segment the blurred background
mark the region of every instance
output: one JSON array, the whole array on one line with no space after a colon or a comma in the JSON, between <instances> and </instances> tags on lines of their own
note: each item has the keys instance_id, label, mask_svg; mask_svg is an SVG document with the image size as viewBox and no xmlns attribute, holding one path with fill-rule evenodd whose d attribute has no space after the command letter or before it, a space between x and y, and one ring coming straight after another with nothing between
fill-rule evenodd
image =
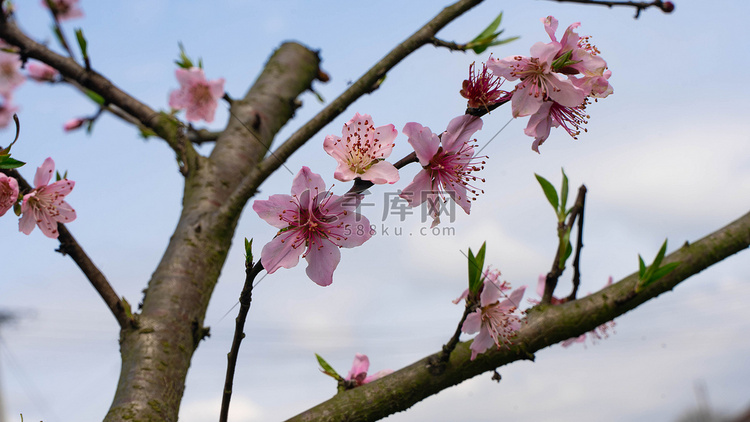
<instances>
[{"instance_id":1,"label":"blurred background","mask_svg":"<svg viewBox=\"0 0 750 422\"><path fill-rule=\"evenodd\" d=\"M502 10L504 35L522 38L478 55L425 46L392 70L379 90L359 100L285 163L294 174L305 164L332 185L335 162L321 148L325 134L341 135L342 125L357 112L371 114L376 125L394 124L399 131L393 161L412 151L400 129L415 120L438 133L466 107L458 92L471 64L492 56L528 55L531 44L549 40L539 19L551 14L560 20L558 35L572 22L581 22L580 35L590 35L612 71L613 95L590 106L588 131L576 140L556 129L537 154L531 151L532 139L522 133L528 119L510 121L510 107L502 107L484 118L484 128L475 135L489 158L483 174L485 192L473 205L470 216L460 212L437 233L417 213L404 219L384 214L384 198L407 185L420 168L413 165L402 170L399 184L372 189L367 215L379 233L359 249L344 249L331 286L322 289L305 277L305 264L264 277L255 290L237 370L230 419L237 422L283 420L335 395L336 382L320 373L313 353L321 354L340 373L347 373L356 352L369 355L372 371L398 369L438 350L452 334L463 308L450 302L466 288L466 251L487 241L487 260L515 287L527 284L527 298L533 298L538 275L549 270L556 248L555 217L533 175L537 172L559 186L561 166L569 176L572 193L582 183L588 187L582 259L582 295L602 288L610 275L616 281L636 271L638 253L649 263L667 237L670 250L717 230L750 210L750 124L746 105L750 92L746 79L750 45L743 33L749 8L744 2L678 0L671 16L650 8L635 21L633 9L555 3L487 1L438 33L443 40L465 42L476 36ZM745 251L680 284L676 289L617 319L614 333L602 342L550 347L537 353L536 362L518 362L499 369L503 381L495 384L487 373L429 398L388 421L489 421L504 418L538 421L677 421L710 414L713 420L738 416L750 406L750 309L750 254ZM373 64L447 5L430 1L333 2L281 1L276 2L140 0L104 2L80 1L86 17L62 23L70 40L76 27L84 28L93 67L126 91L155 109L167 109L168 93L179 86L174 76L179 41L192 58L202 57L207 78L225 77L229 96L243 97L273 50L283 41L296 40L318 51L332 80L313 88L329 102ZM64 134L62 126L68 119L93 115L96 105L70 87L26 82L16 93L22 130L12 155L28 163L20 172L29 180L48 155L77 184L68 199L79 215L68 227L120 294L136 306L179 217L182 185L172 151L158 139L141 140L136 129L107 114L97 121L90 137L82 130ZM6 421L76 421L104 418L119 376L118 327L112 315L71 260L54 252L59 244L36 230L28 237L18 232L16 219L10 212L0 219L0 388ZM212 333L197 349L188 379L179 420L195 422L217 419L238 297L244 278L243 237L254 237L256 257L276 232L247 206L205 320ZM48 12L37 2L17 2L17 22L31 36L56 48ZM308 92L297 115L277 137L277 145L325 105ZM281 168L262 187L257 199L289 191L293 174ZM210 129L220 130L230 117L223 102ZM556 295L568 295L570 272L564 273ZM0 132L3 146L13 138L12 127ZM345 193L348 184L335 182L333 193Z\"/></svg>"}]
</instances>

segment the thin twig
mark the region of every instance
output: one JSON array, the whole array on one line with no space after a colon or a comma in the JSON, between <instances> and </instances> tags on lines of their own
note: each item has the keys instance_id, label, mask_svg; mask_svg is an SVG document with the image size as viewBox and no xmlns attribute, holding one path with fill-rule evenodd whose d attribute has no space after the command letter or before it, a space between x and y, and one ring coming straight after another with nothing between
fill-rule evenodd
<instances>
[{"instance_id":1,"label":"thin twig","mask_svg":"<svg viewBox=\"0 0 750 422\"><path fill-rule=\"evenodd\" d=\"M432 44L437 47L441 47L446 48L452 51L460 51L464 52L469 49L466 44L459 44L454 42L450 42L442 40L436 37L432 37L428 42Z\"/></svg>"},{"instance_id":2,"label":"thin twig","mask_svg":"<svg viewBox=\"0 0 750 422\"><path fill-rule=\"evenodd\" d=\"M564 262L560 266L560 261L566 252L568 243L560 241L558 247L550 272L546 275L544 292L541 303L546 304L551 303L554 291L556 287L559 278L565 270L565 266ZM586 189L583 184L579 189L577 198L574 205L571 209L568 218L568 222L562 221L558 222L558 236L561 240L565 233L570 231L576 219L582 211Z\"/></svg>"},{"instance_id":3,"label":"thin twig","mask_svg":"<svg viewBox=\"0 0 750 422\"><path fill-rule=\"evenodd\" d=\"M102 298L111 311L122 329L136 326L136 322L129 310L129 306L124 300L119 297L106 278L67 229L64 224L58 223L57 229L59 234L58 239L60 246L57 252L70 256ZM25 193L30 191L34 188L15 170L2 170L3 172L17 180L21 192Z\"/></svg>"},{"instance_id":4,"label":"thin twig","mask_svg":"<svg viewBox=\"0 0 750 422\"><path fill-rule=\"evenodd\" d=\"M246 318L250 308L252 297L253 281L263 267L259 260L254 266L246 266L246 279L239 299L240 305L240 309L236 321L235 330L232 345L230 351L227 356L228 361L221 407L220 414L220 422L226 422L228 417L229 407L232 394L233 381L240 345L245 336L244 329Z\"/></svg>"},{"instance_id":5,"label":"thin twig","mask_svg":"<svg viewBox=\"0 0 750 422\"><path fill-rule=\"evenodd\" d=\"M476 304L470 302L467 296L464 312L451 339L442 347L441 351L430 358L430 370L434 375L438 375L444 372L448 361L452 352L458 343L462 330L464 322L470 313L476 309Z\"/></svg>"},{"instance_id":6,"label":"thin twig","mask_svg":"<svg viewBox=\"0 0 750 422\"><path fill-rule=\"evenodd\" d=\"M586 187L582 185L579 189L578 199L580 203L577 201L574 207L578 212L578 228L576 248L573 263L574 274L572 280L573 288L571 293L566 300L570 301L575 300L580 283L580 253L583 246L583 240L582 242L583 232L585 201Z\"/></svg>"},{"instance_id":7,"label":"thin twig","mask_svg":"<svg viewBox=\"0 0 750 422\"><path fill-rule=\"evenodd\" d=\"M669 1L656 0L651 2L621 1L591 0L551 0L549 1L576 3L590 5L599 5L611 8L617 6L633 7L636 8L636 13L634 17L637 19L642 11L650 7L656 7L667 13L673 12L675 6L673 2Z\"/></svg>"},{"instance_id":8,"label":"thin twig","mask_svg":"<svg viewBox=\"0 0 750 422\"><path fill-rule=\"evenodd\" d=\"M20 56L36 59L58 70L63 77L77 81L81 86L98 94L109 104L114 105L137 120L143 126L154 132L158 136L164 139L177 155L181 166L181 173L186 174L199 158L185 134L184 125L175 118L156 111L115 86L111 81L95 71L85 68L72 59L58 54L47 47L33 40L17 27L15 23L4 14L0 14L0 38L6 42L19 48Z\"/></svg>"}]
</instances>

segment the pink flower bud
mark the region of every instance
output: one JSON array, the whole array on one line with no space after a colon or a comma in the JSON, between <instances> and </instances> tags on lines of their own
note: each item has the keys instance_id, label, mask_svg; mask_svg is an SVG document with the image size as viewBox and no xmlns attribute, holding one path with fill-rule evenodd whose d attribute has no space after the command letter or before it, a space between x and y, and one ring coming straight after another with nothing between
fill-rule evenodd
<instances>
[{"instance_id":1,"label":"pink flower bud","mask_svg":"<svg viewBox=\"0 0 750 422\"><path fill-rule=\"evenodd\" d=\"M75 118L66 122L63 127L66 132L69 132L79 128L86 122L86 119L80 118Z\"/></svg>"}]
</instances>

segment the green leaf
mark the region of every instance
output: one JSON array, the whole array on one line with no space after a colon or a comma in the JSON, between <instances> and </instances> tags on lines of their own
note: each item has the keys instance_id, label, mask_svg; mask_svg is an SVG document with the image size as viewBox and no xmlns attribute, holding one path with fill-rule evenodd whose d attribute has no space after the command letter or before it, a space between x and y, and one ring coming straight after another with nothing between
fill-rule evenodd
<instances>
[{"instance_id":1,"label":"green leaf","mask_svg":"<svg viewBox=\"0 0 750 422\"><path fill-rule=\"evenodd\" d=\"M244 239L245 249L246 266L251 266L253 263L252 244L253 240L252 239L248 241L247 237Z\"/></svg>"},{"instance_id":2,"label":"green leaf","mask_svg":"<svg viewBox=\"0 0 750 422\"><path fill-rule=\"evenodd\" d=\"M642 258L640 254L638 255L639 263L639 279L643 279L646 271L646 268L645 263Z\"/></svg>"},{"instance_id":3,"label":"green leaf","mask_svg":"<svg viewBox=\"0 0 750 422\"><path fill-rule=\"evenodd\" d=\"M468 43L475 43L480 41L494 38L496 36L495 32L499 26L502 20L503 13L501 12L489 26L482 31L479 35Z\"/></svg>"},{"instance_id":4,"label":"green leaf","mask_svg":"<svg viewBox=\"0 0 750 422\"><path fill-rule=\"evenodd\" d=\"M0 169L13 169L21 167L27 163L16 160L12 158L8 155L3 155L5 156L0 156Z\"/></svg>"},{"instance_id":5,"label":"green leaf","mask_svg":"<svg viewBox=\"0 0 750 422\"><path fill-rule=\"evenodd\" d=\"M106 102L104 98L96 92L86 89L85 88L84 92L90 99L99 105L104 105Z\"/></svg>"},{"instance_id":6,"label":"green leaf","mask_svg":"<svg viewBox=\"0 0 750 422\"><path fill-rule=\"evenodd\" d=\"M559 208L558 196L556 191L554 187L551 183L541 176L535 173L535 177L536 177L543 190L545 195L557 214L559 214L558 210Z\"/></svg>"},{"instance_id":7,"label":"green leaf","mask_svg":"<svg viewBox=\"0 0 750 422\"><path fill-rule=\"evenodd\" d=\"M88 60L87 46L87 42L83 34L83 33L82 29L78 28L79 29L75 29L75 35L83 57L85 61Z\"/></svg>"},{"instance_id":8,"label":"green leaf","mask_svg":"<svg viewBox=\"0 0 750 422\"><path fill-rule=\"evenodd\" d=\"M0 149L0 162L2 162L1 156L9 156L10 151L12 146L15 144L19 137L20 133L20 122L18 118L17 114L14 113L13 116L12 115L16 128L16 132L14 140L9 144L6 148Z\"/></svg>"},{"instance_id":9,"label":"green leaf","mask_svg":"<svg viewBox=\"0 0 750 422\"><path fill-rule=\"evenodd\" d=\"M480 291L482 284L482 272L484 265L486 250L486 243L485 241L476 255L476 257L469 248L468 271L469 269L469 292L475 294Z\"/></svg>"},{"instance_id":10,"label":"green leaf","mask_svg":"<svg viewBox=\"0 0 750 422\"><path fill-rule=\"evenodd\" d=\"M681 262L673 262L665 265L661 267L653 273L651 280L648 282L654 282L662 278L674 270Z\"/></svg>"},{"instance_id":11,"label":"green leaf","mask_svg":"<svg viewBox=\"0 0 750 422\"><path fill-rule=\"evenodd\" d=\"M180 48L179 60L174 61L178 66L182 68L187 69L194 67L194 66L190 58L186 55L183 44L180 42L178 42L179 50Z\"/></svg>"},{"instance_id":12,"label":"green leaf","mask_svg":"<svg viewBox=\"0 0 750 422\"><path fill-rule=\"evenodd\" d=\"M321 356L316 353L315 355L323 373L333 378L338 380L343 378L324 360Z\"/></svg>"},{"instance_id":13,"label":"green leaf","mask_svg":"<svg viewBox=\"0 0 750 422\"><path fill-rule=\"evenodd\" d=\"M563 169L561 169L562 173L562 180L561 197L560 208L561 218L564 218L567 214L567 203L569 186L568 183L568 179Z\"/></svg>"}]
</instances>

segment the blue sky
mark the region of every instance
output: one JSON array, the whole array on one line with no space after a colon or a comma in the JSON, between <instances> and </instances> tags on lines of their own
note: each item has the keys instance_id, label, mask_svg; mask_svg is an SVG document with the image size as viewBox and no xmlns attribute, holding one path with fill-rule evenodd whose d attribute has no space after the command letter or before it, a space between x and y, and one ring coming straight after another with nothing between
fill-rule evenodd
<instances>
[{"instance_id":1,"label":"blue sky","mask_svg":"<svg viewBox=\"0 0 750 422\"><path fill-rule=\"evenodd\" d=\"M235 421L283 420L334 395L335 383L319 373L313 353L322 354L339 372L347 372L355 353L369 354L373 370L397 369L437 350L450 336L463 309L450 303L465 287L465 250L488 241L488 259L514 286L527 285L532 296L538 274L547 271L555 250L555 219L532 175L536 172L557 183L563 166L573 186L588 186L582 292L595 292L612 276L617 280L637 270L637 254L652 258L666 237L671 249L716 230L750 210L750 127L745 106L750 90L743 81L750 44L739 33L748 11L744 4L726 1L708 3L682 0L672 16L650 9L634 21L633 11L544 2L486 2L439 33L446 40L468 41L502 9L506 34L522 38L492 51L496 57L527 53L533 43L547 40L540 17L557 16L561 28L580 20L580 33L591 35L611 68L614 95L590 107L589 131L574 142L564 131L555 131L537 156L523 132L526 120L512 121L486 149L485 188L469 215L457 215L454 234L421 236L419 218L380 220L385 189L374 191L375 211L368 218L389 229L359 248L344 251L332 285L322 289L305 277L303 265L265 277L255 292L238 368L232 414ZM675 290L616 320L616 334L595 345L554 346L538 353L536 363L520 362L501 369L502 383L496 384L483 374L387 419L397 421L520 418L531 420L672 420L696 404L695 385L705 385L712 407L733 413L748 406L750 314L743 298L750 297L750 260L746 251L686 281ZM177 88L173 64L180 40L192 57L202 56L208 78L224 77L229 95L243 96L272 50L285 40L296 40L319 51L332 82L314 87L329 102L390 49L437 13L445 5L427 1L362 3L283 1L276 2L139 0L113 3L81 1L87 17L65 24L66 31L81 26L88 38L93 67L152 108L166 108L169 90ZM78 183L69 198L79 217L69 228L123 297L136 304L165 247L178 218L182 184L171 150L158 140L142 141L134 129L107 115L97 123L92 136L61 131L66 119L93 114L95 107L69 87L26 83L17 92L23 136L12 152L28 164L22 171L27 179L48 155ZM101 419L109 406L119 372L118 334L115 320L71 261L53 252L57 245L37 230L27 237L17 232L17 220L9 214L0 219L4 276L0 282L0 310L13 311L20 318L0 331L0 377L8 420L72 421ZM359 100L286 162L293 173L305 164L331 184L335 162L321 149L325 134L340 134L341 126L357 112L371 114L377 125L392 123L399 130L413 120L440 132L466 106L458 91L472 61L485 61L489 55L454 53L426 46L393 70L380 90ZM188 381L180 420L202 421L216 418L236 309L232 311L244 279L242 247L232 248L207 314L212 336L197 349ZM37 39L52 43L48 17L35 1L18 4L18 24ZM275 232L248 207L239 225L234 245L252 235L258 250ZM278 136L278 143L323 107L311 94L304 94L304 106ZM501 108L486 117L477 142L485 144L510 120L510 110ZM262 186L258 198L289 191L292 175L281 169ZM411 152L405 137L399 133L393 155L395 160ZM230 116L221 105L211 129L221 129ZM419 170L411 165L400 173L406 184ZM333 192L342 193L348 186L336 181ZM397 226L408 235L394 235Z\"/></svg>"}]
</instances>

